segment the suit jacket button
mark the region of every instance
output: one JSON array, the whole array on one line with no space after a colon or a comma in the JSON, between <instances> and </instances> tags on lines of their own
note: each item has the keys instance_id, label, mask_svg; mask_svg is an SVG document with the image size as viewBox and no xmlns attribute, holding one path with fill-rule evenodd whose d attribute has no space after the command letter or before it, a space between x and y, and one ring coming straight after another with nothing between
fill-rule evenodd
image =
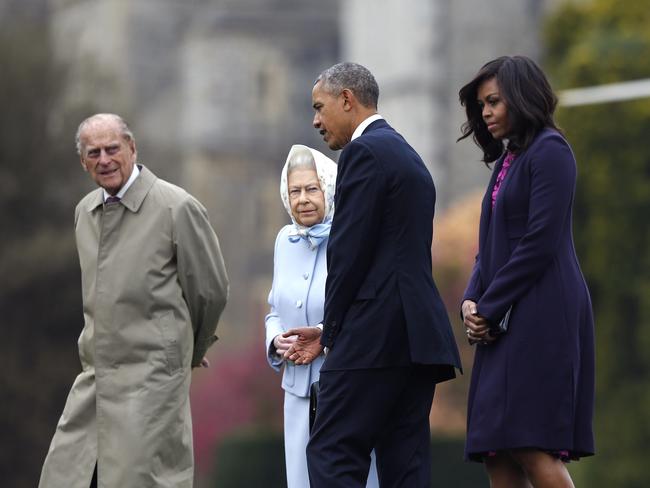
<instances>
[{"instance_id":1,"label":"suit jacket button","mask_svg":"<svg viewBox=\"0 0 650 488\"><path fill-rule=\"evenodd\" d=\"M309 273L304 273L303 276L303 277L306 281L309 277Z\"/></svg>"},{"instance_id":2,"label":"suit jacket button","mask_svg":"<svg viewBox=\"0 0 650 488\"><path fill-rule=\"evenodd\" d=\"M303 304L302 300L297 300L296 302L296 306L297 308L301 308Z\"/></svg>"}]
</instances>

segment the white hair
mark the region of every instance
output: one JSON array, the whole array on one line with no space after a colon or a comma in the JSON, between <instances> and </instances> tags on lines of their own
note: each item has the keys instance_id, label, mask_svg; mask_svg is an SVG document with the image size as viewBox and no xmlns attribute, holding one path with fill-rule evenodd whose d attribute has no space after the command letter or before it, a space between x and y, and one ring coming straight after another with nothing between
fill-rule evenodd
<instances>
[{"instance_id":1,"label":"white hair","mask_svg":"<svg viewBox=\"0 0 650 488\"><path fill-rule=\"evenodd\" d=\"M123 118L118 115L109 113L98 113L87 118L80 123L75 136L75 141L77 153L80 155L82 154L83 144L81 140L81 135L88 125L96 121L111 121L116 122L120 130L122 137L127 141L135 141L135 138L132 132Z\"/></svg>"}]
</instances>

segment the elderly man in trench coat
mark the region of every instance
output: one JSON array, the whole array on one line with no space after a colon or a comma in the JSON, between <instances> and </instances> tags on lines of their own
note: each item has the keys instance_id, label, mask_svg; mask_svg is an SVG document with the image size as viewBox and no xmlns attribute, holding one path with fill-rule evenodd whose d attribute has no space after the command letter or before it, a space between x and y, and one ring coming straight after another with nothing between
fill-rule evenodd
<instances>
[{"instance_id":1,"label":"elderly man in trench coat","mask_svg":"<svg viewBox=\"0 0 650 488\"><path fill-rule=\"evenodd\" d=\"M120 117L112 114L97 114L83 121L77 133L77 145L82 165L99 187L81 200L75 211L75 229L82 279L84 326L78 342L82 369L71 389L42 470L39 488L87 488L95 485L106 488L191 488L193 484L192 432L189 399L190 374L193 367L208 364L203 355L216 338L214 332L227 298L228 282L217 238L209 223L204 207L184 190L158 178L144 166L136 165L136 146L132 133Z\"/></svg>"}]
</instances>

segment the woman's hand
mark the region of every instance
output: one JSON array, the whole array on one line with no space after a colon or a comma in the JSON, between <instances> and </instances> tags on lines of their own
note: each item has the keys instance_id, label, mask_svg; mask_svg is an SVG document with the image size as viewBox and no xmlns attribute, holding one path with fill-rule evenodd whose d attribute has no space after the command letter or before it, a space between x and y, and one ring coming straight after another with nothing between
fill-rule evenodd
<instances>
[{"instance_id":1,"label":"woman's hand","mask_svg":"<svg viewBox=\"0 0 650 488\"><path fill-rule=\"evenodd\" d=\"M284 355L289 349L297 340L297 336L294 335L289 337L286 337L278 333L273 340L273 344L276 350L277 355L284 359Z\"/></svg>"},{"instance_id":2,"label":"woman's hand","mask_svg":"<svg viewBox=\"0 0 650 488\"><path fill-rule=\"evenodd\" d=\"M463 317L463 322L466 328L466 332L470 345L478 343L487 344L497 339L490 334L489 324L486 319L478 314L477 310L477 306L475 302L470 300L465 300L462 304L461 308Z\"/></svg>"}]
</instances>

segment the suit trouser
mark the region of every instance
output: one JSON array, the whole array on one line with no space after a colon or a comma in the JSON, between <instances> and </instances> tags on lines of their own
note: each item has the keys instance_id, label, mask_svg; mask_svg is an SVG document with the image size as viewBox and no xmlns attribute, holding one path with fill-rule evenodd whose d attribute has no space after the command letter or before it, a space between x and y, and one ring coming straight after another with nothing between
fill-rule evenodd
<instances>
[{"instance_id":1,"label":"suit trouser","mask_svg":"<svg viewBox=\"0 0 650 488\"><path fill-rule=\"evenodd\" d=\"M413 366L404 367L320 372L320 388L318 409L307 451L307 458L311 488L345 488L364 487L370 464L370 451L375 448L379 481L381 488L408 488L429 487L431 472L429 415L435 390L435 380L430 366Z\"/></svg>"},{"instance_id":2,"label":"suit trouser","mask_svg":"<svg viewBox=\"0 0 650 488\"><path fill-rule=\"evenodd\" d=\"M306 448L309 438L309 398L299 397L289 392L285 392L284 409L284 435L285 457L287 476L287 488L309 488L309 480L306 455ZM378 488L378 484L375 457L372 453L373 460L370 470L366 488Z\"/></svg>"},{"instance_id":3,"label":"suit trouser","mask_svg":"<svg viewBox=\"0 0 650 488\"><path fill-rule=\"evenodd\" d=\"M90 488L97 488L97 465L95 465L95 466L92 479L90 484Z\"/></svg>"}]
</instances>

